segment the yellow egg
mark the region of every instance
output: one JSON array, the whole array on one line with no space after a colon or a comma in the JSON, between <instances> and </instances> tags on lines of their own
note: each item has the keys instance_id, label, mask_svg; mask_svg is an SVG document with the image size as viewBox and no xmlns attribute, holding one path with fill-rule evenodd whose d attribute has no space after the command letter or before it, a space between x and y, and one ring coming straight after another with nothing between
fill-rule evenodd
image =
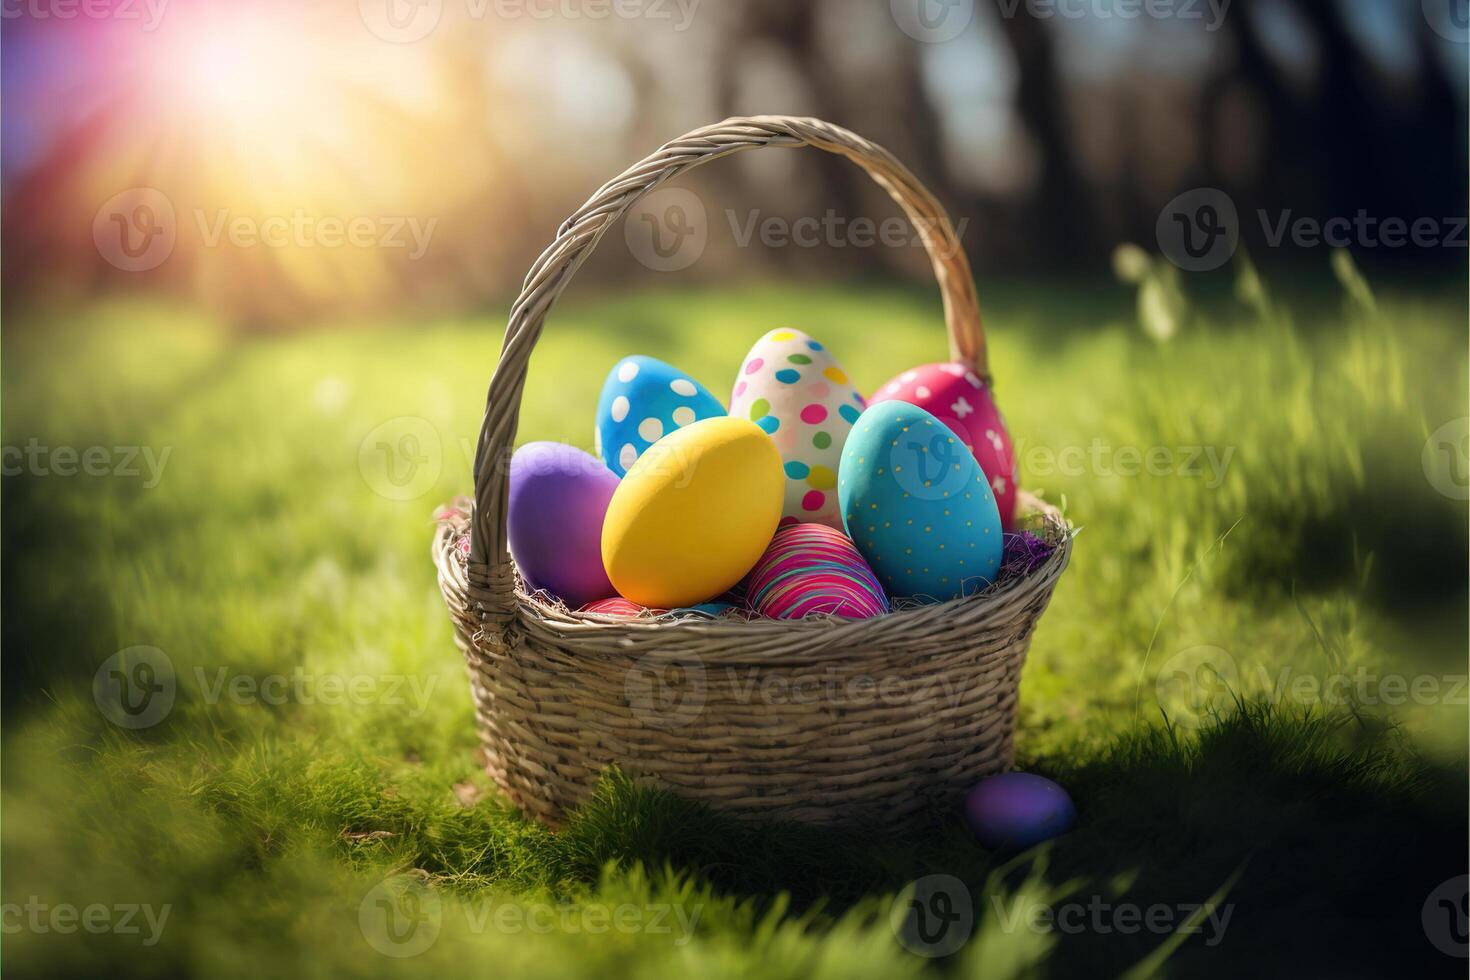
<instances>
[{"instance_id":1,"label":"yellow egg","mask_svg":"<svg viewBox=\"0 0 1470 980\"><path fill-rule=\"evenodd\" d=\"M675 608L705 601L731 588L753 567L771 540L781 516L785 482L780 455L770 437L752 421L721 416L691 423L663 437L636 460L612 496L603 525L601 551L608 577L620 595L650 608Z\"/></svg>"}]
</instances>

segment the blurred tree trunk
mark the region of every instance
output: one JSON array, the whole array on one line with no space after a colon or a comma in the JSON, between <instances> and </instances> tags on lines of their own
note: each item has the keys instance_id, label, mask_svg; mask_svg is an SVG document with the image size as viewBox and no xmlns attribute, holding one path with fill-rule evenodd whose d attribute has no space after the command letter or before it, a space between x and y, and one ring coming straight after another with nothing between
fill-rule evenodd
<instances>
[{"instance_id":1,"label":"blurred tree trunk","mask_svg":"<svg viewBox=\"0 0 1470 980\"><path fill-rule=\"evenodd\" d=\"M724 116L758 113L788 113L794 111L843 124L842 90L818 46L815 20L816 4L786 2L782 0L751 0L732 15L734 22L730 40L722 46L716 81L719 107ZM808 105L802 108L783 106L757 107L741 104L741 77L748 59L759 45L768 45L782 52L791 64L806 75ZM819 177L809 213L819 218L829 211L849 220L869 213L858 190L858 182L868 179L851 163L831 153L812 153ZM808 261L825 267L841 262L844 271L851 275L871 274L881 268L880 248L815 249L803 250L817 253ZM763 208L759 189L742 177L736 177L751 208Z\"/></svg>"},{"instance_id":2,"label":"blurred tree trunk","mask_svg":"<svg viewBox=\"0 0 1470 980\"><path fill-rule=\"evenodd\" d=\"M1237 63L1223 67L1204 88L1203 182L1224 186L1236 195L1244 233L1258 245L1263 236L1254 212L1264 208L1274 220L1289 210L1293 218L1353 218L1360 210L1379 220L1393 216L1411 223L1416 217L1446 218L1446 189L1456 188L1453 200L1464 214L1465 112L1435 61L1428 24L1420 29L1414 78L1394 82L1376 66L1349 32L1339 6L1319 0L1293 0L1292 5L1317 44L1317 70L1308 85L1295 85L1268 52L1257 20L1244 14L1226 18L1223 30L1237 51ZM1231 87L1244 86L1260 101L1263 132L1261 164L1249 186L1231 189L1217 170L1222 108ZM1386 249L1374 248L1377 258L1391 258ZM1412 250L1399 249L1405 259Z\"/></svg>"},{"instance_id":3,"label":"blurred tree trunk","mask_svg":"<svg viewBox=\"0 0 1470 980\"><path fill-rule=\"evenodd\" d=\"M1078 168L1070 137L1072 129L1050 29L1043 20L1023 14L999 17L1019 70L1017 108L1023 124L1034 142L1039 162L1037 181L1025 210L1036 219L1026 235L1015 238L1026 245L1025 261L1034 267L1075 268L1078 263L1099 261L1104 255L1096 236L1096 222L1091 210L1089 191Z\"/></svg>"}]
</instances>

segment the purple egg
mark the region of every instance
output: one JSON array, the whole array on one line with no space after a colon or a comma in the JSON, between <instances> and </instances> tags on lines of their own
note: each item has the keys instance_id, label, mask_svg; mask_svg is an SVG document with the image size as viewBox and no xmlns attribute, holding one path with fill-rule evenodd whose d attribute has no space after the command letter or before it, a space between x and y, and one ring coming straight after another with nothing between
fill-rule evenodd
<instances>
[{"instance_id":1,"label":"purple egg","mask_svg":"<svg viewBox=\"0 0 1470 980\"><path fill-rule=\"evenodd\" d=\"M1076 821L1076 808L1066 791L1053 781L1037 775L1020 772L1009 772L986 779L970 790L965 799L964 808L966 823L980 844L990 850L1021 850L1069 831Z\"/></svg>"},{"instance_id":2,"label":"purple egg","mask_svg":"<svg viewBox=\"0 0 1470 980\"><path fill-rule=\"evenodd\" d=\"M531 442L516 450L510 465L508 507L508 542L514 559L528 585L559 597L572 609L615 594L601 558L601 531L608 504L620 480L600 460L574 446L552 442Z\"/></svg>"}]
</instances>

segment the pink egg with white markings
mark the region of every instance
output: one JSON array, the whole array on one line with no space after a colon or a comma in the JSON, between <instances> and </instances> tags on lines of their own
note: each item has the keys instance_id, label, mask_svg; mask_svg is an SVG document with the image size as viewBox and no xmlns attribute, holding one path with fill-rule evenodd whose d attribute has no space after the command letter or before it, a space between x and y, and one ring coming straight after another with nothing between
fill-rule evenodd
<instances>
[{"instance_id":1,"label":"pink egg with white markings","mask_svg":"<svg viewBox=\"0 0 1470 980\"><path fill-rule=\"evenodd\" d=\"M782 524L795 521L822 524L841 530L842 522L837 492L837 471L846 437L867 404L844 370L822 344L799 330L784 328L771 331L756 342L743 361L732 390L729 415L749 419L770 435L780 454L786 477Z\"/></svg>"},{"instance_id":2,"label":"pink egg with white markings","mask_svg":"<svg viewBox=\"0 0 1470 980\"><path fill-rule=\"evenodd\" d=\"M940 363L925 365L905 371L879 388L872 398L873 404L891 400L898 400L920 407L944 423L961 438L974 455L990 483L1004 529L1011 530L1015 525L1017 469L1014 448L1006 426L993 398L990 385L972 370L960 363Z\"/></svg>"}]
</instances>

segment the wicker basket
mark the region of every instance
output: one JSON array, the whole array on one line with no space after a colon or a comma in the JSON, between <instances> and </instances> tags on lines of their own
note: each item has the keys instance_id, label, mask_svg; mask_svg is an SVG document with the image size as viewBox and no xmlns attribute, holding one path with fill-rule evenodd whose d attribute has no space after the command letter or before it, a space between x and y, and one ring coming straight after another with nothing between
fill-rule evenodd
<instances>
[{"instance_id":1,"label":"wicker basket","mask_svg":"<svg viewBox=\"0 0 1470 980\"><path fill-rule=\"evenodd\" d=\"M531 270L510 315L501 358L491 382L477 454L474 509L442 524L432 547L439 578L467 662L489 774L515 805L551 825L589 794L604 768L614 764L688 797L747 814L826 824L895 826L952 803L977 779L1009 768L1019 679L1030 637L1068 560L1072 541L1062 517L1023 494L1032 524L1056 549L1029 575L1002 581L979 595L862 620L814 618L798 621L680 618L618 619L576 612L525 591L509 557L506 540L507 473L528 359L553 302L604 234L641 196L681 173L724 156L759 147L814 147L852 159L888 191L921 231L942 291L952 355L985 376L985 351L973 281L949 220L933 197L887 151L843 129L814 119L766 116L731 119L672 141L598 190L564 225Z\"/></svg>"}]
</instances>

